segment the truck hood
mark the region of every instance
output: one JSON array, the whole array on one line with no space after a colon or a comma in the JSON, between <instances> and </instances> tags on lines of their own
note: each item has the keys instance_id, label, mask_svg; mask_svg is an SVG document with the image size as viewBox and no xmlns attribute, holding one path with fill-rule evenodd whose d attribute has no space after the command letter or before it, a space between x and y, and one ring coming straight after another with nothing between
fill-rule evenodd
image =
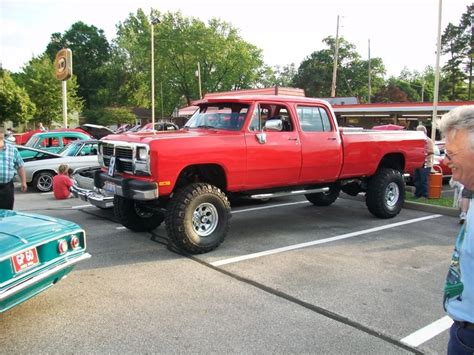
<instances>
[{"instance_id":1,"label":"truck hood","mask_svg":"<svg viewBox=\"0 0 474 355\"><path fill-rule=\"evenodd\" d=\"M7 210L0 210L0 260L24 249L41 243L51 237L72 232L80 228L77 224L64 220L41 215L30 214Z\"/></svg>"},{"instance_id":2,"label":"truck hood","mask_svg":"<svg viewBox=\"0 0 474 355\"><path fill-rule=\"evenodd\" d=\"M195 129L183 129L176 131L156 131L155 133L151 132L143 132L128 134L110 135L101 140L104 141L124 141L136 143L141 143L150 144L150 142L158 140L179 139L203 136L209 137L210 135L217 136L222 136L235 135L241 132L239 131L231 131L212 129Z\"/></svg>"}]
</instances>

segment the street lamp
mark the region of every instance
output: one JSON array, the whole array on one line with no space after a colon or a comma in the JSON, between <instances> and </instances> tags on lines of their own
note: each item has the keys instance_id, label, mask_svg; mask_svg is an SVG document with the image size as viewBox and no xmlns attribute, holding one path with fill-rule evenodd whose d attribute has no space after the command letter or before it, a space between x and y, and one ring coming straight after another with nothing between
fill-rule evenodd
<instances>
[{"instance_id":1,"label":"street lamp","mask_svg":"<svg viewBox=\"0 0 474 355\"><path fill-rule=\"evenodd\" d=\"M154 132L155 122L155 101L154 70L154 25L160 23L159 19L157 18L151 17L151 92L152 114L152 129Z\"/></svg>"}]
</instances>

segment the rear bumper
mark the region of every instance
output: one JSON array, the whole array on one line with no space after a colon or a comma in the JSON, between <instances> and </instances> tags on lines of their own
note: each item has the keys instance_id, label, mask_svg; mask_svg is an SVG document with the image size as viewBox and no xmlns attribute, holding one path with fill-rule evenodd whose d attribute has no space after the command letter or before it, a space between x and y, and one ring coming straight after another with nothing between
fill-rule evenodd
<instances>
[{"instance_id":1,"label":"rear bumper","mask_svg":"<svg viewBox=\"0 0 474 355\"><path fill-rule=\"evenodd\" d=\"M121 196L128 199L139 200L143 201L156 199L159 197L158 186L155 182L144 181L128 178L124 178L120 176L110 176L98 170L94 175L94 184L96 188L102 189L108 193Z\"/></svg>"}]
</instances>

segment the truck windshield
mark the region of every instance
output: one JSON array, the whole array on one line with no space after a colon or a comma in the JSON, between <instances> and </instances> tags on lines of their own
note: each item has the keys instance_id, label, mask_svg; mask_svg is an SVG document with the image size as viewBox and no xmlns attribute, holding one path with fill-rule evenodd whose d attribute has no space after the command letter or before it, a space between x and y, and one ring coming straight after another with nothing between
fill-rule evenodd
<instances>
[{"instance_id":1,"label":"truck windshield","mask_svg":"<svg viewBox=\"0 0 474 355\"><path fill-rule=\"evenodd\" d=\"M249 106L244 104L237 104L233 103L225 104L220 103L216 104L202 105L199 110L192 116L186 124L184 128L202 128L217 129L237 131L241 129L245 120L245 118L249 109Z\"/></svg>"}]
</instances>

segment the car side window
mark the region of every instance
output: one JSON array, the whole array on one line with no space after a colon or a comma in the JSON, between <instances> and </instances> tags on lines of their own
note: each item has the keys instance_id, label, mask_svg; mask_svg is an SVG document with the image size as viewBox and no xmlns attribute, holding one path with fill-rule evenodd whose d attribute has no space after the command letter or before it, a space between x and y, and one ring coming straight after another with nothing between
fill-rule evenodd
<instances>
[{"instance_id":1,"label":"car side window","mask_svg":"<svg viewBox=\"0 0 474 355\"><path fill-rule=\"evenodd\" d=\"M282 131L293 131L294 127L292 123L290 115L287 108L283 105L267 104L260 104L255 106L254 112L252 116L251 122L249 126L249 131L259 131L263 129L267 120L278 119L282 121L283 127Z\"/></svg>"},{"instance_id":2,"label":"car side window","mask_svg":"<svg viewBox=\"0 0 474 355\"><path fill-rule=\"evenodd\" d=\"M327 132L332 130L331 124L327 113L325 109L321 107L299 106L298 105L297 110L298 117L302 130L306 132Z\"/></svg>"}]
</instances>

